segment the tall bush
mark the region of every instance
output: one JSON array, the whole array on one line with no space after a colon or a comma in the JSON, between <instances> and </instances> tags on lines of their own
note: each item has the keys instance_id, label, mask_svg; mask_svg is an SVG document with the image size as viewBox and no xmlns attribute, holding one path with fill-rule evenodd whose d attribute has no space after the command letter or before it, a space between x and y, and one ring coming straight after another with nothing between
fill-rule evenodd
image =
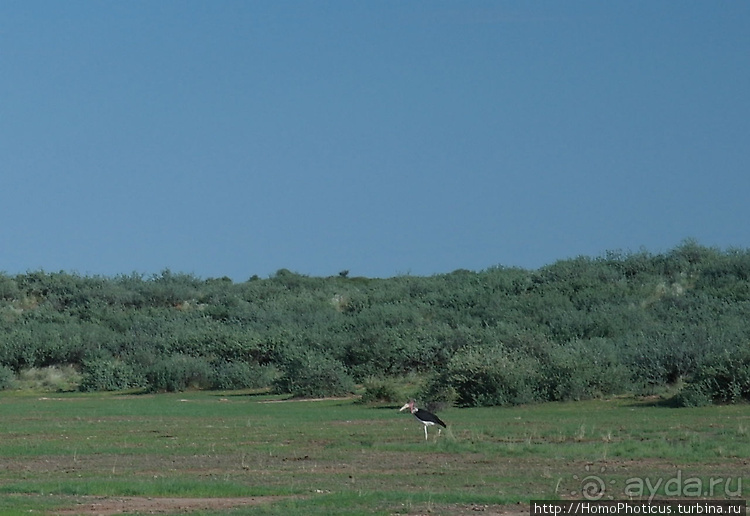
<instances>
[{"instance_id":1,"label":"tall bush","mask_svg":"<svg viewBox=\"0 0 750 516\"><path fill-rule=\"evenodd\" d=\"M0 364L0 390L6 390L12 388L14 383L15 377L13 370L6 366Z\"/></svg>"},{"instance_id":2,"label":"tall bush","mask_svg":"<svg viewBox=\"0 0 750 516\"><path fill-rule=\"evenodd\" d=\"M310 397L310 398L345 395L353 392L354 384L352 380L341 363L332 358L315 351L306 350L297 353L288 359L283 367L281 377L274 382L275 392L284 393L290 393L296 397Z\"/></svg>"},{"instance_id":3,"label":"tall bush","mask_svg":"<svg viewBox=\"0 0 750 516\"><path fill-rule=\"evenodd\" d=\"M455 391L456 403L460 406L487 406L519 404L543 400L543 378L539 370L539 362L535 359L507 349L500 345L489 348L471 347L459 351L447 365L446 369L432 381L440 385L449 386Z\"/></svg>"},{"instance_id":4,"label":"tall bush","mask_svg":"<svg viewBox=\"0 0 750 516\"><path fill-rule=\"evenodd\" d=\"M599 338L586 341L576 341L552 347L542 366L544 393L544 400L559 401L589 399L607 395L628 392L632 387L630 370L619 361L615 350L607 339Z\"/></svg>"},{"instance_id":5,"label":"tall bush","mask_svg":"<svg viewBox=\"0 0 750 516\"><path fill-rule=\"evenodd\" d=\"M130 365L114 358L97 358L88 361L83 364L81 382L79 388L82 391L114 391L143 386L143 379Z\"/></svg>"},{"instance_id":6,"label":"tall bush","mask_svg":"<svg viewBox=\"0 0 750 516\"><path fill-rule=\"evenodd\" d=\"M677 405L686 406L697 406L713 402L722 403L735 403L741 401L750 401L750 352L745 345L713 356L702 364L685 389L676 396Z\"/></svg>"},{"instance_id":7,"label":"tall bush","mask_svg":"<svg viewBox=\"0 0 750 516\"><path fill-rule=\"evenodd\" d=\"M224 390L265 387L271 384L275 376L275 368L271 366L262 366L253 363L239 362L222 362L216 366L213 378L212 388L217 389Z\"/></svg>"},{"instance_id":8,"label":"tall bush","mask_svg":"<svg viewBox=\"0 0 750 516\"><path fill-rule=\"evenodd\" d=\"M165 391L169 392L182 391L190 388L203 389L211 387L214 381L214 372L210 364L202 358L178 354L165 357L157 361L145 372L145 376L149 390L154 391Z\"/></svg>"}]
</instances>

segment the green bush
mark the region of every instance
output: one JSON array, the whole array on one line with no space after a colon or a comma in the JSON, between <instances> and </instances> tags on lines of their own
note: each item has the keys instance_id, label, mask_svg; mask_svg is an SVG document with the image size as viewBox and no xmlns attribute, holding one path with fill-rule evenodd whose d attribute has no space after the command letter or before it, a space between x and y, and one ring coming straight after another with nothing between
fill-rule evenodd
<instances>
[{"instance_id":1,"label":"green bush","mask_svg":"<svg viewBox=\"0 0 750 516\"><path fill-rule=\"evenodd\" d=\"M442 408L456 404L458 398L458 394L453 386L445 383L445 378L441 375L434 375L420 391L417 396L418 399L425 400L428 405L438 405Z\"/></svg>"},{"instance_id":2,"label":"green bush","mask_svg":"<svg viewBox=\"0 0 750 516\"><path fill-rule=\"evenodd\" d=\"M202 389L210 388L214 382L214 371L208 362L202 358L176 354L156 361L145 373L145 378L150 391L165 391L170 392L183 391L189 388Z\"/></svg>"},{"instance_id":3,"label":"green bush","mask_svg":"<svg viewBox=\"0 0 750 516\"><path fill-rule=\"evenodd\" d=\"M226 390L250 388L260 388L269 386L273 381L274 378L275 368L268 366L261 366L256 364L241 362L221 362L215 369L215 373L213 379L212 388L222 390Z\"/></svg>"},{"instance_id":4,"label":"green bush","mask_svg":"<svg viewBox=\"0 0 750 516\"><path fill-rule=\"evenodd\" d=\"M13 327L8 331L0 333L0 364L8 367L15 371L19 371L24 368L34 367L37 361L36 357L37 351L37 347L36 342L38 338L35 330L38 328L31 324L24 324Z\"/></svg>"},{"instance_id":5,"label":"green bush","mask_svg":"<svg viewBox=\"0 0 750 516\"><path fill-rule=\"evenodd\" d=\"M705 385L697 384L692 384L683 388L673 399L674 405L678 407L700 407L712 404L713 401L712 396Z\"/></svg>"},{"instance_id":6,"label":"green bush","mask_svg":"<svg viewBox=\"0 0 750 516\"><path fill-rule=\"evenodd\" d=\"M7 390L13 388L15 379L15 375L12 369L4 365L0 365L0 390Z\"/></svg>"},{"instance_id":7,"label":"green bush","mask_svg":"<svg viewBox=\"0 0 750 516\"><path fill-rule=\"evenodd\" d=\"M49 382L53 367L71 365L85 375L82 388L89 390L147 386L155 390L179 390L192 387L239 388L272 385L278 390L304 396L349 392L352 379L361 382L371 377L390 378L415 374L436 376L417 397L423 400L470 405L577 399L623 392L659 392L687 381L689 386L680 395L686 404L741 401L750 398L749 360L743 355L750 329L750 251L708 249L688 240L672 251L662 254L611 252L599 258L577 257L535 270L495 268L477 272L464 270L424 277L405 275L384 279L357 278L344 273L327 278L312 278L282 269L270 278L234 283L226 277L206 280L166 270L154 276L82 277L76 274L35 272L10 276L0 272L0 365L18 373L34 369L28 384ZM364 392L375 400L395 396L388 385L372 383Z\"/></svg>"},{"instance_id":8,"label":"green bush","mask_svg":"<svg viewBox=\"0 0 750 516\"><path fill-rule=\"evenodd\" d=\"M79 388L82 391L111 391L122 390L142 386L143 382L141 377L137 374L129 364L113 358L99 358L87 361L83 365L81 382Z\"/></svg>"},{"instance_id":9,"label":"green bush","mask_svg":"<svg viewBox=\"0 0 750 516\"><path fill-rule=\"evenodd\" d=\"M534 358L510 351L501 346L495 346L491 348L470 347L459 351L450 361L446 369L434 381L453 388L456 394L456 403L460 406L491 406L528 403L543 400L542 387L544 380L540 372L539 362Z\"/></svg>"},{"instance_id":10,"label":"green bush","mask_svg":"<svg viewBox=\"0 0 750 516\"><path fill-rule=\"evenodd\" d=\"M630 380L631 372L618 361L615 351L606 339L597 338L586 341L574 341L561 346L554 346L546 357L542 368L544 388L544 399L550 401L561 401L590 399L612 394L626 393L631 387Z\"/></svg>"},{"instance_id":11,"label":"green bush","mask_svg":"<svg viewBox=\"0 0 750 516\"><path fill-rule=\"evenodd\" d=\"M685 406L694 406L711 402L724 403L733 403L750 400L750 351L743 347L732 350L727 350L706 360L699 368L691 380L690 385L678 394L676 398L678 405Z\"/></svg>"},{"instance_id":12,"label":"green bush","mask_svg":"<svg viewBox=\"0 0 750 516\"><path fill-rule=\"evenodd\" d=\"M307 397L311 398L333 396L340 396L350 394L354 389L354 383L342 364L334 359L315 351L308 350L299 352L294 356L288 358L284 366L282 375L274 383L274 390L279 393L290 393L296 397Z\"/></svg>"},{"instance_id":13,"label":"green bush","mask_svg":"<svg viewBox=\"0 0 750 516\"><path fill-rule=\"evenodd\" d=\"M364 383L364 392L361 399L361 403L390 402L397 402L403 399L403 395L400 391L394 384L392 380L370 377Z\"/></svg>"}]
</instances>

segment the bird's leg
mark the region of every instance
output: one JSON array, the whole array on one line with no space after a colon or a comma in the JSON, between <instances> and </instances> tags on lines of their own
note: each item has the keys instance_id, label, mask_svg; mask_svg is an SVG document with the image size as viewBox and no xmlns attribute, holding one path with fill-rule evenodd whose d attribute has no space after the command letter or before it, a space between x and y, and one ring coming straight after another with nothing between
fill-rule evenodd
<instances>
[{"instance_id":1,"label":"bird's leg","mask_svg":"<svg viewBox=\"0 0 750 516\"><path fill-rule=\"evenodd\" d=\"M428 438L428 434L427 425L424 425L425 439L427 442Z\"/></svg>"}]
</instances>

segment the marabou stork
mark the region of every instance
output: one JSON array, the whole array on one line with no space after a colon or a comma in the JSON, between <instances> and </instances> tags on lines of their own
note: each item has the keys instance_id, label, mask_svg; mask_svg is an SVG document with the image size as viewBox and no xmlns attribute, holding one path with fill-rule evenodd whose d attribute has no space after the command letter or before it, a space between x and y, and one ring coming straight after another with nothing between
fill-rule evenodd
<instances>
[{"instance_id":1,"label":"marabou stork","mask_svg":"<svg viewBox=\"0 0 750 516\"><path fill-rule=\"evenodd\" d=\"M444 428L447 428L446 424L436 415L426 410L417 408L414 400L411 400L402 407L399 411L400 412L408 408L418 421L420 421L424 426L425 440L428 440L428 426L438 425ZM439 433L442 431L439 427Z\"/></svg>"}]
</instances>

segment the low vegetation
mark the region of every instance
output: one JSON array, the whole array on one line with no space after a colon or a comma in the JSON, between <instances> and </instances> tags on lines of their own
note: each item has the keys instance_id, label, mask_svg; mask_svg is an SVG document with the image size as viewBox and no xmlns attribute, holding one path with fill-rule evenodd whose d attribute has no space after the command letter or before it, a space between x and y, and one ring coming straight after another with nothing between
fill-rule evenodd
<instances>
[{"instance_id":1,"label":"low vegetation","mask_svg":"<svg viewBox=\"0 0 750 516\"><path fill-rule=\"evenodd\" d=\"M741 404L679 409L632 397L487 408L447 408L439 414L449 427L439 436L433 431L426 442L420 425L410 414L397 412L401 403L372 406L350 399L306 401L248 391L193 391L182 393L65 393L41 395L18 391L0 395L0 514L52 514L184 514L190 510L198 514L320 515L393 514L460 516L476 514L528 514L529 499L621 499L678 498L742 499L747 485L750 416Z\"/></svg>"},{"instance_id":2,"label":"low vegetation","mask_svg":"<svg viewBox=\"0 0 750 516\"><path fill-rule=\"evenodd\" d=\"M226 278L203 279L166 270L149 278L138 274L104 277L37 271L13 276L0 273L0 388L23 388L29 371L64 370L72 381L49 384L54 390L111 391L134 388L152 392L197 389L267 388L304 397L342 395L368 379L374 399L393 396L386 384L413 375L427 378L420 397L468 407L586 399L615 394L649 394L680 390L673 402L686 406L750 399L750 250L722 250L689 241L664 254L608 252L603 256L562 260L538 270L498 267L476 272L463 270L427 277L402 276L386 279L351 277L348 270L328 278L309 277L283 269L268 278L235 283Z\"/></svg>"}]
</instances>

